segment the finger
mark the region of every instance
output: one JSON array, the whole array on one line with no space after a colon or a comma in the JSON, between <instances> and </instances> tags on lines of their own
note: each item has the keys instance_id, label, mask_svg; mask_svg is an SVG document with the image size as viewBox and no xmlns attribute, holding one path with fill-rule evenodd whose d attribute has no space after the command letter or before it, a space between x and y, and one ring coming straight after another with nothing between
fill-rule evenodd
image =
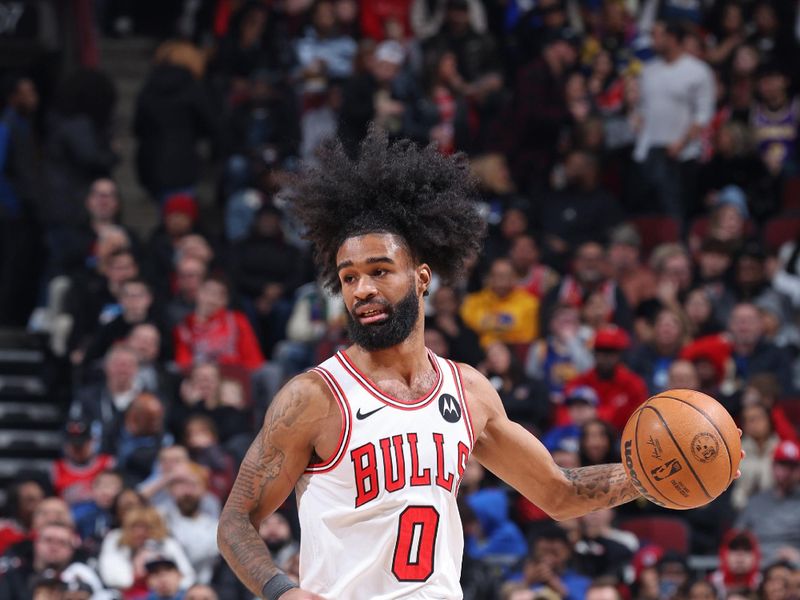
<instances>
[{"instance_id":1,"label":"finger","mask_svg":"<svg viewBox=\"0 0 800 600\"><path fill-rule=\"evenodd\" d=\"M740 439L742 436L742 429L738 428L737 429Z\"/></svg>"},{"instance_id":2,"label":"finger","mask_svg":"<svg viewBox=\"0 0 800 600\"><path fill-rule=\"evenodd\" d=\"M738 468L735 476L734 479L738 479L741 475L741 472Z\"/></svg>"}]
</instances>

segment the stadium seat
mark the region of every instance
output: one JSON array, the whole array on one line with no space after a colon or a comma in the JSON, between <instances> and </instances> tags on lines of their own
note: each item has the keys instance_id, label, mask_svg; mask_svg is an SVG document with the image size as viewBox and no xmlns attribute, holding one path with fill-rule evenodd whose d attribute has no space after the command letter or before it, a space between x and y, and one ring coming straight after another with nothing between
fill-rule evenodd
<instances>
[{"instance_id":1,"label":"stadium seat","mask_svg":"<svg viewBox=\"0 0 800 600\"><path fill-rule=\"evenodd\" d=\"M768 251L777 251L783 243L800 237L800 216L794 216L780 215L771 219L764 225L763 232L763 241L765 246Z\"/></svg>"},{"instance_id":2,"label":"stadium seat","mask_svg":"<svg viewBox=\"0 0 800 600\"><path fill-rule=\"evenodd\" d=\"M652 250L657 246L663 243L675 242L679 240L680 232L680 227L677 220L669 216L651 215L632 218L630 222L637 230L642 240L641 251L642 257L645 261Z\"/></svg>"},{"instance_id":3,"label":"stadium seat","mask_svg":"<svg viewBox=\"0 0 800 600\"><path fill-rule=\"evenodd\" d=\"M665 516L647 516L627 519L620 524L620 529L634 533L642 545L649 542L659 546L666 550L673 550L682 554L687 555L690 547L689 530L688 525L680 518Z\"/></svg>"}]
</instances>

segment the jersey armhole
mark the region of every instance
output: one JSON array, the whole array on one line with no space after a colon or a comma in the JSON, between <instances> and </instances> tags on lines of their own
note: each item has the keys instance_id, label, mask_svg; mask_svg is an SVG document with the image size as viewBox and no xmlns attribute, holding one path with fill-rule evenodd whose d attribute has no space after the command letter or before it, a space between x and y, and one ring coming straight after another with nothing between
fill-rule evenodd
<instances>
[{"instance_id":1,"label":"jersey armhole","mask_svg":"<svg viewBox=\"0 0 800 600\"><path fill-rule=\"evenodd\" d=\"M321 462L308 465L303 473L310 474L315 474L324 473L333 470L339 463L349 443L352 427L350 406L343 391L336 380L330 372L321 367L316 367L311 370L320 376L331 391L339 407L341 418L341 427L338 444L336 449L331 456Z\"/></svg>"},{"instance_id":2,"label":"jersey armhole","mask_svg":"<svg viewBox=\"0 0 800 600\"><path fill-rule=\"evenodd\" d=\"M453 374L460 402L463 408L464 421L470 443L470 451L474 450L474 443L475 443L472 425L472 420L463 386L460 368L455 361L447 360Z\"/></svg>"}]
</instances>

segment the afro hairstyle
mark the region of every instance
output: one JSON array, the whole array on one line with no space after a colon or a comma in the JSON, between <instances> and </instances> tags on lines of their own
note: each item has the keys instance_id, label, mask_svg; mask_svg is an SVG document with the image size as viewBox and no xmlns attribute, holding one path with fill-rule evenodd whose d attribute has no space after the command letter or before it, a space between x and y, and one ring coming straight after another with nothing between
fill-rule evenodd
<instances>
[{"instance_id":1,"label":"afro hairstyle","mask_svg":"<svg viewBox=\"0 0 800 600\"><path fill-rule=\"evenodd\" d=\"M336 268L336 255L342 243L349 238L370 233L392 233L402 238L417 264L425 262L447 283L462 273L467 258L480 252L486 227L478 211L476 186L468 171L465 156L445 157L432 145L422 148L407 140L390 143L386 134L371 126L355 159L350 159L340 141L331 141L320 149L317 163L300 180L291 200L291 211L304 227L304 237L312 243L322 283L332 292L341 292L341 287Z\"/></svg>"}]
</instances>

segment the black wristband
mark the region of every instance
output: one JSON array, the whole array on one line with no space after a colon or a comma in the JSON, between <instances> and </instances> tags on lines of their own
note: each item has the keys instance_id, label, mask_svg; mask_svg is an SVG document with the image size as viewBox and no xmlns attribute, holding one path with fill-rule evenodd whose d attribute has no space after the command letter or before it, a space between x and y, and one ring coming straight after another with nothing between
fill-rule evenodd
<instances>
[{"instance_id":1,"label":"black wristband","mask_svg":"<svg viewBox=\"0 0 800 600\"><path fill-rule=\"evenodd\" d=\"M300 587L284 573L279 572L264 584L261 595L266 600L277 600L285 593L291 589Z\"/></svg>"}]
</instances>

